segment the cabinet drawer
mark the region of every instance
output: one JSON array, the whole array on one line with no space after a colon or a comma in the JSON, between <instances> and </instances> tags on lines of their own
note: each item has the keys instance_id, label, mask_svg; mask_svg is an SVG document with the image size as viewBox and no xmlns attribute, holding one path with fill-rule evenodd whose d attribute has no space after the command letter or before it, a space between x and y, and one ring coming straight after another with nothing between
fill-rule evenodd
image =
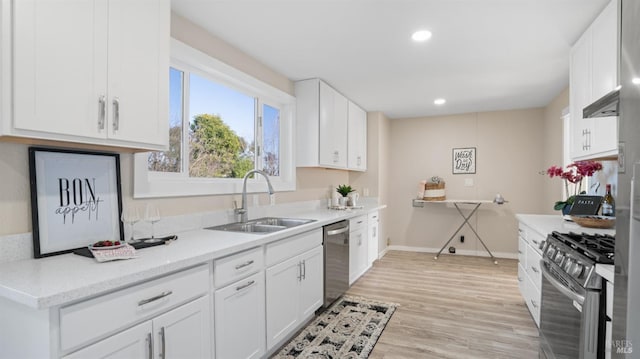
<instances>
[{"instance_id":1,"label":"cabinet drawer","mask_svg":"<svg viewBox=\"0 0 640 359\"><path fill-rule=\"evenodd\" d=\"M350 231L353 232L366 227L367 223L367 215L363 215L350 219L349 221Z\"/></svg>"},{"instance_id":2,"label":"cabinet drawer","mask_svg":"<svg viewBox=\"0 0 640 359\"><path fill-rule=\"evenodd\" d=\"M112 334L131 324L151 317L190 300L208 293L210 287L209 268L206 264L195 268L164 277L145 283L96 298L61 308L60 313L60 327L61 349L63 351L77 347L91 340L107 334Z\"/></svg>"},{"instance_id":3,"label":"cabinet drawer","mask_svg":"<svg viewBox=\"0 0 640 359\"><path fill-rule=\"evenodd\" d=\"M220 288L230 283L241 279L247 276L255 273L262 269L264 265L264 257L262 247L259 247L216 260L214 260L214 283L216 288Z\"/></svg>"},{"instance_id":4,"label":"cabinet drawer","mask_svg":"<svg viewBox=\"0 0 640 359\"><path fill-rule=\"evenodd\" d=\"M518 227L519 236L526 241L527 241L527 235L528 231L527 227L524 224L520 223L519 224L519 229Z\"/></svg>"},{"instance_id":5,"label":"cabinet drawer","mask_svg":"<svg viewBox=\"0 0 640 359\"><path fill-rule=\"evenodd\" d=\"M307 251L319 245L322 245L323 239L322 229L318 229L278 241L267 245L266 248L266 266L271 266L299 254Z\"/></svg>"},{"instance_id":6,"label":"cabinet drawer","mask_svg":"<svg viewBox=\"0 0 640 359\"><path fill-rule=\"evenodd\" d=\"M541 270L540 265L541 255L536 251L531 248L531 246L528 246L527 251L526 267L526 271L528 275L531 279L537 290L540 291L541 285Z\"/></svg>"},{"instance_id":7,"label":"cabinet drawer","mask_svg":"<svg viewBox=\"0 0 640 359\"><path fill-rule=\"evenodd\" d=\"M539 289L534 284L529 277L527 280L529 281L527 290L528 296L527 301L527 305L536 324L539 328L540 322L540 313L541 293Z\"/></svg>"},{"instance_id":8,"label":"cabinet drawer","mask_svg":"<svg viewBox=\"0 0 640 359\"><path fill-rule=\"evenodd\" d=\"M526 262L527 244L525 240L521 237L519 235L518 240L518 258L521 265L525 268L526 268Z\"/></svg>"},{"instance_id":9,"label":"cabinet drawer","mask_svg":"<svg viewBox=\"0 0 640 359\"><path fill-rule=\"evenodd\" d=\"M520 262L518 265L518 271L517 276L519 289L522 296L525 300L526 302L528 296L526 287L527 281L526 269L524 267Z\"/></svg>"},{"instance_id":10,"label":"cabinet drawer","mask_svg":"<svg viewBox=\"0 0 640 359\"><path fill-rule=\"evenodd\" d=\"M532 248L538 253L541 254L542 252L542 248L541 248L545 241L546 237L539 233L535 231L531 230L529 230L527 234L527 241L531 247Z\"/></svg>"}]
</instances>

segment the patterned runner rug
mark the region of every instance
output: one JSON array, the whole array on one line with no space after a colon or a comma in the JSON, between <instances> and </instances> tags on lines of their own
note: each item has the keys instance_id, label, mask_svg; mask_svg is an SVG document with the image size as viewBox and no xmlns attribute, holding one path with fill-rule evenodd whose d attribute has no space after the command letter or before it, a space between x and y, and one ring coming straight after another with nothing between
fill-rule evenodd
<instances>
[{"instance_id":1,"label":"patterned runner rug","mask_svg":"<svg viewBox=\"0 0 640 359\"><path fill-rule=\"evenodd\" d=\"M368 357L385 327L398 305L370 300L360 297L345 296L339 299L328 309L321 314L314 320L272 358L281 359L304 358L325 358L329 359L356 358L363 359Z\"/></svg>"}]
</instances>

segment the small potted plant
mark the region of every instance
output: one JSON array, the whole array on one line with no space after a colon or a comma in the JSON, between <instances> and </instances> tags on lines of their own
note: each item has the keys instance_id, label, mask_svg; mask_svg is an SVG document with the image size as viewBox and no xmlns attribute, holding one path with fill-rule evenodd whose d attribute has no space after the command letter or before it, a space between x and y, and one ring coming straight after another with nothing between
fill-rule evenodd
<instances>
[{"instance_id":1,"label":"small potted plant","mask_svg":"<svg viewBox=\"0 0 640 359\"><path fill-rule=\"evenodd\" d=\"M353 192L353 188L349 185L339 185L336 189L336 190L342 197L339 198L339 204L342 206L346 206L348 198L348 194L352 192Z\"/></svg>"}]
</instances>

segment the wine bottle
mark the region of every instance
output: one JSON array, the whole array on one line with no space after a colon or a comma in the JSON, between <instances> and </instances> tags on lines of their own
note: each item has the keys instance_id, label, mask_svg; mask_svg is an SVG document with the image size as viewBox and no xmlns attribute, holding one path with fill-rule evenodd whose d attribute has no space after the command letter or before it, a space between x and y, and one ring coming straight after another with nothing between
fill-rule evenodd
<instances>
[{"instance_id":1,"label":"wine bottle","mask_svg":"<svg viewBox=\"0 0 640 359\"><path fill-rule=\"evenodd\" d=\"M606 187L606 193L603 200L602 209L602 215L605 216L615 216L615 202L613 197L611 193L611 184L607 184Z\"/></svg>"}]
</instances>

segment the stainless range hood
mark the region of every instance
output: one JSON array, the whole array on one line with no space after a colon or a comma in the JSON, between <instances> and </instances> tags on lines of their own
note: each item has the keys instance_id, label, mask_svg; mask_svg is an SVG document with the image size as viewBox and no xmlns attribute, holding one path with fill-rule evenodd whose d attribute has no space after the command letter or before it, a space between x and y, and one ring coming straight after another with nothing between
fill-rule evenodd
<instances>
[{"instance_id":1,"label":"stainless range hood","mask_svg":"<svg viewBox=\"0 0 640 359\"><path fill-rule=\"evenodd\" d=\"M616 89L610 92L594 102L583 109L583 118L608 117L614 116L618 116L619 100L619 95L620 85Z\"/></svg>"}]
</instances>

